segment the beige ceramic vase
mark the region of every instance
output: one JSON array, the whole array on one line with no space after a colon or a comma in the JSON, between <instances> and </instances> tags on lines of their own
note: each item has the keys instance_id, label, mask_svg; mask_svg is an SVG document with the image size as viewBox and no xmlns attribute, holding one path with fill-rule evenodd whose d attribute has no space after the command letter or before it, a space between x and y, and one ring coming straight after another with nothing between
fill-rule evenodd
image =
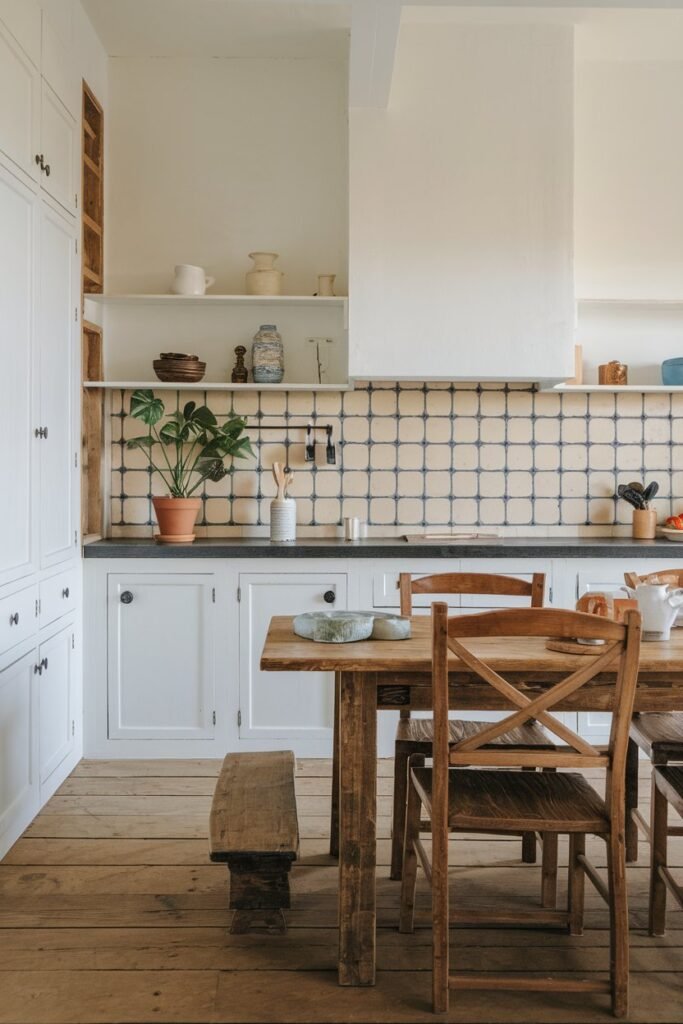
<instances>
[{"instance_id":1,"label":"beige ceramic vase","mask_svg":"<svg viewBox=\"0 0 683 1024\"><path fill-rule=\"evenodd\" d=\"M258 252L249 253L249 258L253 260L254 268L246 274L246 290L248 295L275 296L281 294L283 273L273 266L278 257L278 253Z\"/></svg>"},{"instance_id":2,"label":"beige ceramic vase","mask_svg":"<svg viewBox=\"0 0 683 1024\"><path fill-rule=\"evenodd\" d=\"M154 539L159 543L190 543L195 540L194 527L201 504L201 498L182 498L167 496L152 498L155 512L159 526L159 532Z\"/></svg>"}]
</instances>

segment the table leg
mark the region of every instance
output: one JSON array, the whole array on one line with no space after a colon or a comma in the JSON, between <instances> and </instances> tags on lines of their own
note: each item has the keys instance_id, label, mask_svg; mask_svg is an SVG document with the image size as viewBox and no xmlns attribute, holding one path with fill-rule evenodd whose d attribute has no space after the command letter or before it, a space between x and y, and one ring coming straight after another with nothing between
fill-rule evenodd
<instances>
[{"instance_id":1,"label":"table leg","mask_svg":"<svg viewBox=\"0 0 683 1024\"><path fill-rule=\"evenodd\" d=\"M340 795L339 906L339 984L346 986L375 985L375 953L376 914L375 873L376 868L377 692L375 673L343 672L340 681Z\"/></svg>"},{"instance_id":2,"label":"table leg","mask_svg":"<svg viewBox=\"0 0 683 1024\"><path fill-rule=\"evenodd\" d=\"M335 673L334 692L333 750L332 767L331 811L330 820L330 842L329 851L331 857L338 858L339 854L339 713L340 691L340 673Z\"/></svg>"}]
</instances>

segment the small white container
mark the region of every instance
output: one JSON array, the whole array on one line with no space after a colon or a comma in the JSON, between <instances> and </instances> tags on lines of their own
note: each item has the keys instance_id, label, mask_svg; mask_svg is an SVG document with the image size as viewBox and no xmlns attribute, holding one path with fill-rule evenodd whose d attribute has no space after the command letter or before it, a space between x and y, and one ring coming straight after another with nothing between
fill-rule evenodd
<instances>
[{"instance_id":1,"label":"small white container","mask_svg":"<svg viewBox=\"0 0 683 1024\"><path fill-rule=\"evenodd\" d=\"M270 540L276 542L287 542L296 540L296 502L294 498L276 499L271 502L270 509Z\"/></svg>"}]
</instances>

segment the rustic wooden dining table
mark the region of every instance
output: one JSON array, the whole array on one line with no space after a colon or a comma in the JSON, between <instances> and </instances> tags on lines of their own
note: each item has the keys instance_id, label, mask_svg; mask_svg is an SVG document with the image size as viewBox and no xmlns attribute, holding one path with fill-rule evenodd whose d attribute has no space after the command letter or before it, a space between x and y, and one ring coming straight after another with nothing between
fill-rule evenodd
<instances>
[{"instance_id":1,"label":"rustic wooden dining table","mask_svg":"<svg viewBox=\"0 0 683 1024\"><path fill-rule=\"evenodd\" d=\"M339 881L339 984L347 986L374 985L376 973L376 844L377 710L431 710L431 624L429 616L412 617L412 637L402 641L370 640L347 644L321 644L294 635L291 617L272 618L261 658L261 669L269 671L333 672L337 674L340 793ZM544 639L499 637L469 640L466 645L531 699L585 663L585 656L547 651ZM683 710L683 630L674 631L670 642L642 643L635 711L644 712ZM449 678L450 708L464 711L511 710L504 698L453 657ZM609 671L596 676L555 708L566 711L611 711L615 676Z\"/></svg>"}]
</instances>

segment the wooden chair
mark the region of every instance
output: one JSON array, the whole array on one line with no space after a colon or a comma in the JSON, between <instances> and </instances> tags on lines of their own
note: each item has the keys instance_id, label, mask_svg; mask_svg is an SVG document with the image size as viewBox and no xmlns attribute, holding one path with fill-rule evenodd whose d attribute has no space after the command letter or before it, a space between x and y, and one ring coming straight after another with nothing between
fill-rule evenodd
<instances>
[{"instance_id":1,"label":"wooden chair","mask_svg":"<svg viewBox=\"0 0 683 1024\"><path fill-rule=\"evenodd\" d=\"M649 918L649 931L651 935L665 935L667 888L671 891L681 908L683 909L683 886L676 882L668 867L667 860L668 836L673 835L683 835L683 827L668 828L668 804L683 818L683 766L654 767L652 781L651 836L650 844L651 860Z\"/></svg>"},{"instance_id":2,"label":"wooden chair","mask_svg":"<svg viewBox=\"0 0 683 1024\"><path fill-rule=\"evenodd\" d=\"M432 691L434 715L433 768L411 768L405 836L400 931L412 932L418 857L432 886L433 968L433 1010L447 1012L449 989L527 989L539 991L610 992L614 1016L625 1016L628 1006L628 915L625 877L624 802L626 751L638 670L641 618L636 610L627 612L624 624L582 613L552 609L499 611L449 619L446 603L433 605ZM454 920L486 926L506 924L566 926L574 935L582 934L585 875L610 905L610 981L449 972L448 838L450 832L515 833L521 830L566 833L570 835L568 904L566 910L539 909L522 914L457 914ZM506 680L477 654L477 638L504 638L503 652L512 645L536 644L549 637L600 639L606 642L600 654L568 661L578 666L562 682L549 686L532 699ZM450 653L510 702L515 711L477 735L451 744L448 720L449 666ZM616 662L611 735L607 750L598 750L554 717L551 709ZM532 715L565 744L553 750L485 749L492 741ZM579 772L525 772L508 770L532 766L560 769L601 768L606 770L604 801ZM607 843L607 886L585 854L585 834L598 834ZM432 862L419 838L422 810L431 818Z\"/></svg>"},{"instance_id":3,"label":"wooden chair","mask_svg":"<svg viewBox=\"0 0 683 1024\"><path fill-rule=\"evenodd\" d=\"M683 762L683 712L635 714L631 723L627 767L626 799L627 805L627 862L637 861L638 855L638 828L651 841L650 825L638 809L639 749L643 751L654 766L664 766L672 762ZM683 569L670 569L639 576L634 573L625 573L625 583L633 589L641 582L667 582L675 586L683 586Z\"/></svg>"},{"instance_id":4,"label":"wooden chair","mask_svg":"<svg viewBox=\"0 0 683 1024\"><path fill-rule=\"evenodd\" d=\"M530 582L519 578L479 573L457 573L437 574L414 578L407 572L399 576L400 606L401 615L410 616L413 612L412 598L414 594L452 594L516 596L529 599L530 606L536 608L544 606L545 574L535 573ZM401 879L403 854L408 772L409 763L424 763L424 759L432 756L433 722L429 719L413 719L409 710L401 711L395 741L394 790L390 878ZM523 748L529 746L552 747L554 742L535 722L523 722L511 734L498 737L491 749L498 749L501 745ZM544 902L554 905L556 888L557 856L555 836L551 836L544 852ZM452 742L471 736L486 728L491 723L451 720L449 727ZM528 832L522 838L522 860L527 863L536 862L536 835Z\"/></svg>"}]
</instances>

